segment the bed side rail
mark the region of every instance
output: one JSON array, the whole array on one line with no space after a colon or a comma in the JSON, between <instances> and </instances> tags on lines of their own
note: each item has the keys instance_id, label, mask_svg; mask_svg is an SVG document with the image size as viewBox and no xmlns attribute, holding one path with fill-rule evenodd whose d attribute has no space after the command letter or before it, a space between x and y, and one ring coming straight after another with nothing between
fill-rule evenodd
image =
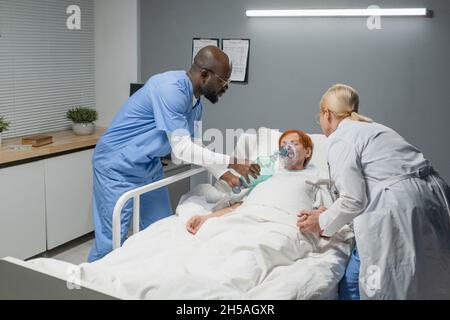
<instances>
[{"instance_id":1,"label":"bed side rail","mask_svg":"<svg viewBox=\"0 0 450 320\"><path fill-rule=\"evenodd\" d=\"M121 213L124 206L128 200L133 199L133 234L139 233L140 211L140 195L169 185L179 181L196 175L205 172L206 168L196 168L164 179L163 179L141 187L129 191L123 194L118 200L114 208L113 215L113 250L119 248L121 245Z\"/></svg>"}]
</instances>

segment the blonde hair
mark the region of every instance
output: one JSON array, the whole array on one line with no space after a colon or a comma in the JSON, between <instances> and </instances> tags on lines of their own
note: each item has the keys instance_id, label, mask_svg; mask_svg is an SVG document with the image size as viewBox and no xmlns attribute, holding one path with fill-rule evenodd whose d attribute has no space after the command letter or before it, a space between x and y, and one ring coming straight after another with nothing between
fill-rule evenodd
<instances>
[{"instance_id":1,"label":"blonde hair","mask_svg":"<svg viewBox=\"0 0 450 320\"><path fill-rule=\"evenodd\" d=\"M337 118L341 119L348 118L348 117L352 120L372 123L374 121L369 118L358 113L359 105L359 96L357 91L353 88L347 85L341 84L336 84L331 87L323 96L320 102L320 106L321 110L327 108L335 114Z\"/></svg>"}]
</instances>

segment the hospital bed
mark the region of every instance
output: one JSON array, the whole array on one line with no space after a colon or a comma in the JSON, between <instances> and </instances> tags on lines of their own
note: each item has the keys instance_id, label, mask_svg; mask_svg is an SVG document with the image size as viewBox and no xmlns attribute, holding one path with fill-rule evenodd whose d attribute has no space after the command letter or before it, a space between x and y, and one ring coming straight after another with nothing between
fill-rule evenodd
<instances>
[{"instance_id":1,"label":"hospital bed","mask_svg":"<svg viewBox=\"0 0 450 320\"><path fill-rule=\"evenodd\" d=\"M77 266L64 262L51 259L41 259L26 262L9 257L0 261L0 299L126 299L130 297L110 288L106 285L82 280L79 274L80 270ZM326 253L310 260L305 264L288 266L287 270L261 292L271 292L270 296L259 293L242 298L259 299L280 299L305 297L315 299L336 299L337 284L342 276L353 244L352 231L346 230L335 244L329 245ZM134 236L129 239L145 239L139 229L139 199L142 194L206 172L204 168L193 168L182 173L125 193L118 201L115 207L113 215L113 249L127 251L127 246L121 249L120 236L120 215L122 208L131 198L134 203L133 220L132 228ZM260 128L256 134L242 134L238 141L234 155L241 158L245 157L254 160L258 155L271 153L277 146L280 133L275 130ZM325 137L321 135L311 135L315 146L313 158L311 162L321 170L326 178L327 169L326 158ZM174 225L183 226L187 218L179 215L167 218ZM305 291L305 296L298 292L298 287ZM213 184L213 178L208 176L209 184ZM184 204L189 203L189 197L183 201ZM298 278L298 283L292 280ZM279 289L280 295L276 294Z\"/></svg>"}]
</instances>

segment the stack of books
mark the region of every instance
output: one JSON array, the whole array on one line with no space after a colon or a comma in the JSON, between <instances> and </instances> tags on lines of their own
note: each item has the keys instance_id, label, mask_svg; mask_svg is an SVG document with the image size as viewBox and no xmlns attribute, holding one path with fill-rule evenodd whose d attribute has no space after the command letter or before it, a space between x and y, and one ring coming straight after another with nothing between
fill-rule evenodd
<instances>
[{"instance_id":1,"label":"stack of books","mask_svg":"<svg viewBox=\"0 0 450 320\"><path fill-rule=\"evenodd\" d=\"M34 136L23 137L22 140L22 144L25 145L31 145L34 147L38 147L46 145L53 143L53 137L49 135L32 135Z\"/></svg>"}]
</instances>

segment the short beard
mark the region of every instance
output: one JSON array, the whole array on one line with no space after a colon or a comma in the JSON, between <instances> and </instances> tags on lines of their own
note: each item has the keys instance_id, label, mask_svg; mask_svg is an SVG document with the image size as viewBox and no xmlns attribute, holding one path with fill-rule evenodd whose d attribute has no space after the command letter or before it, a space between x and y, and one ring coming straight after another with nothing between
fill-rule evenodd
<instances>
[{"instance_id":1,"label":"short beard","mask_svg":"<svg viewBox=\"0 0 450 320\"><path fill-rule=\"evenodd\" d=\"M207 100L208 99L212 104L216 104L217 103L219 99L218 95L211 87L206 85L201 87L203 94Z\"/></svg>"}]
</instances>

